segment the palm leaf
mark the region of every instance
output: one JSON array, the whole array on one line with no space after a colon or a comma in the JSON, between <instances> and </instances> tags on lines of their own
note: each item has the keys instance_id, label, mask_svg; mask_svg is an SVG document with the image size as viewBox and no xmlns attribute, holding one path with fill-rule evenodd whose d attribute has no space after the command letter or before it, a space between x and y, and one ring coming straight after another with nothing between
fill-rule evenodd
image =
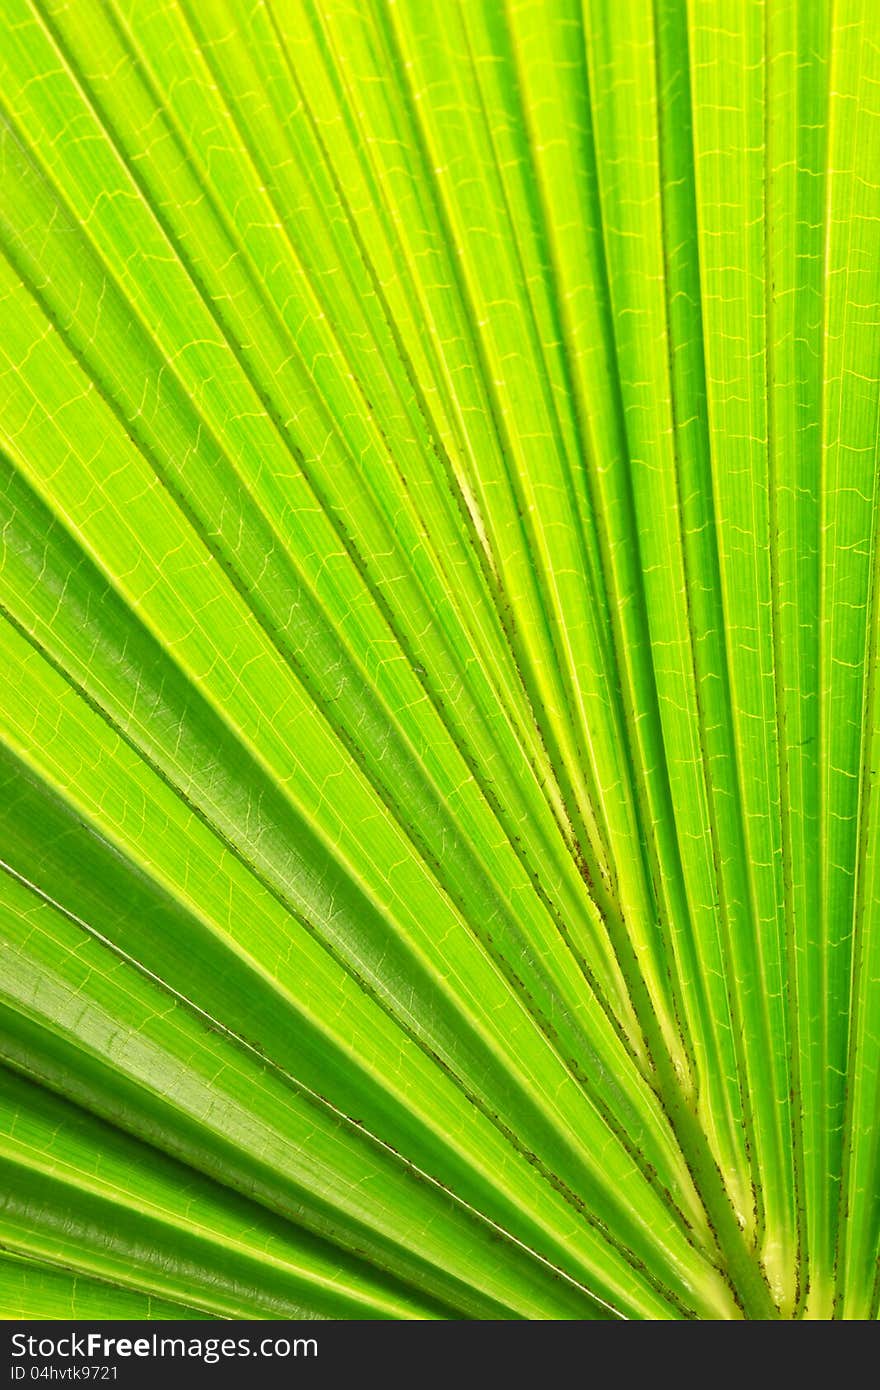
<instances>
[{"instance_id":1,"label":"palm leaf","mask_svg":"<svg viewBox=\"0 0 880 1390\"><path fill-rule=\"evenodd\" d=\"M7 1317L645 1318L873 1318L878 1316L880 1007L875 578L880 337L880 23L864 0L800 6L783 0L558 0L344 5L341 0L10 1L3 64L2 558L0 1144L0 1306Z\"/></svg>"}]
</instances>

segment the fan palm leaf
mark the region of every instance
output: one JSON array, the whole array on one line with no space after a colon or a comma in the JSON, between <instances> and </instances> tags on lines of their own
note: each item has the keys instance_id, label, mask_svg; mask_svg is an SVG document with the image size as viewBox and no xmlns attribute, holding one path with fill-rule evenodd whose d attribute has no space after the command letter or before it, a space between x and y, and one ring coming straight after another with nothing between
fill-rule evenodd
<instances>
[{"instance_id":1,"label":"fan palm leaf","mask_svg":"<svg viewBox=\"0 0 880 1390\"><path fill-rule=\"evenodd\" d=\"M414 0L205 0L9 0L0 92L3 114L0 651L0 952L0 1306L6 1316L634 1319L874 1318L878 1315L880 996L876 525L880 372L880 20L866 0L484 0L429 6Z\"/></svg>"}]
</instances>

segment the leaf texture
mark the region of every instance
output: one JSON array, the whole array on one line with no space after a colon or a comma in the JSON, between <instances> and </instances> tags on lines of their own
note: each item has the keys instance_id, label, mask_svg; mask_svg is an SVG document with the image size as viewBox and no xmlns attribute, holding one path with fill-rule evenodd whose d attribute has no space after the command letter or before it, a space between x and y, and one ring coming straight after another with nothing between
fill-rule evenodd
<instances>
[{"instance_id":1,"label":"leaf texture","mask_svg":"<svg viewBox=\"0 0 880 1390\"><path fill-rule=\"evenodd\" d=\"M2 57L3 177L0 372L0 784L0 1310L5 1317L630 1319L877 1318L880 1300L877 589L880 353L880 20L866 0L481 0L430 7L413 0L79 0L9 0Z\"/></svg>"}]
</instances>

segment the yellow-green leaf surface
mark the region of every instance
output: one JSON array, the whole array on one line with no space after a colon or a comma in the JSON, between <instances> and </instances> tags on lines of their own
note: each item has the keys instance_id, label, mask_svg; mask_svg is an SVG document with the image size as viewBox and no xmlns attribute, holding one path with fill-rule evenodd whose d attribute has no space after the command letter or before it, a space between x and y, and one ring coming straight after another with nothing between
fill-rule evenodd
<instances>
[{"instance_id":1,"label":"yellow-green leaf surface","mask_svg":"<svg viewBox=\"0 0 880 1390\"><path fill-rule=\"evenodd\" d=\"M877 537L880 370L880 13L866 0L365 0L8 0L0 66L3 198L0 219L0 1312L4 1317L634 1319L877 1318L880 1299L880 866Z\"/></svg>"}]
</instances>

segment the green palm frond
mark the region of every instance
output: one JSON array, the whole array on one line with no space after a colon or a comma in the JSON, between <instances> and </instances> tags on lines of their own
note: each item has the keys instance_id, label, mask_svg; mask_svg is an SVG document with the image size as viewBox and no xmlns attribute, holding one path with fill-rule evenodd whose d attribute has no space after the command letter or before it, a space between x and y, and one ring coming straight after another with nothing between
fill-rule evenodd
<instances>
[{"instance_id":1,"label":"green palm frond","mask_svg":"<svg viewBox=\"0 0 880 1390\"><path fill-rule=\"evenodd\" d=\"M880 14L865 0L444 0L259 0L9 0L0 92L3 107L0 818L0 1309L5 1317L594 1319L877 1318L880 1299L880 843L877 681L880 338Z\"/></svg>"}]
</instances>

